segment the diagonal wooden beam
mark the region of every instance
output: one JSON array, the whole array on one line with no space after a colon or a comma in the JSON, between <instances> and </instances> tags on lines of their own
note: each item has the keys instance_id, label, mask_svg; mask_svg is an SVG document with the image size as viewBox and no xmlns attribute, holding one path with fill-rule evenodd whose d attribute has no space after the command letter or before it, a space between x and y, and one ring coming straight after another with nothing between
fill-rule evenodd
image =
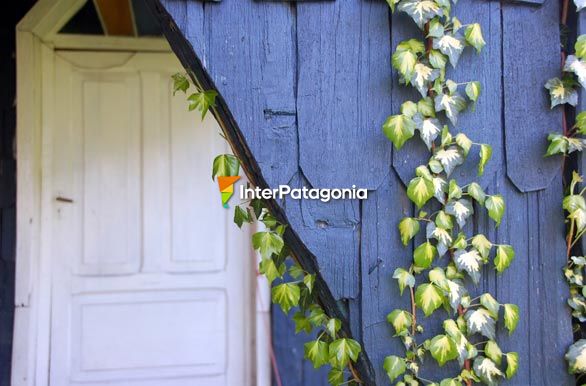
<instances>
[{"instance_id":1,"label":"diagonal wooden beam","mask_svg":"<svg viewBox=\"0 0 586 386\"><path fill-rule=\"evenodd\" d=\"M118 36L136 36L136 30L133 15L132 6L130 0L93 0L103 28L105 35Z\"/></svg>"}]
</instances>

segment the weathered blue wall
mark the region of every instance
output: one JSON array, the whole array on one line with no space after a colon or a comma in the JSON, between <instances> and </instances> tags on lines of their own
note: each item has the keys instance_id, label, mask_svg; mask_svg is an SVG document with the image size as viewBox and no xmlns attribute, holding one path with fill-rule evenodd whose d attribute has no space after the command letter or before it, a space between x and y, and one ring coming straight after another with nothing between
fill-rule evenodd
<instances>
[{"instance_id":1,"label":"weathered blue wall","mask_svg":"<svg viewBox=\"0 0 586 386\"><path fill-rule=\"evenodd\" d=\"M408 265L413 247L402 248L396 227L400 217L413 213L413 207L406 197L404 183L412 178L414 167L426 159L427 152L414 141L400 151L394 151L379 129L387 115L397 112L402 102L415 95L397 84L390 67L391 49L403 39L421 35L405 16L390 16L385 1L347 0L290 3L249 0L222 0L219 4L179 0L163 0L163 4L204 65L230 110L269 185L306 185L316 187L342 187L354 184L370 189L368 200L324 203L286 200L282 205L292 226L317 258L323 275L344 312L348 313L352 334L362 342L378 375L376 384L388 384L382 372L382 359L389 354L402 354L401 342L393 338L385 317L392 309L408 305L408 294L401 297L391 276L396 267ZM455 12L462 22L480 21L488 44L480 57L468 51L451 77L458 81L480 80L484 90L475 112L466 112L457 126L477 142L491 143L495 153L480 183L492 193L502 193L509 207L498 231L481 214L470 227L498 243L511 243L518 254L510 269L497 279L493 271L486 271L477 292L491 290L501 302L519 304L522 319L513 337L500 333L503 350L520 352L519 376L506 384L523 386L572 385L573 379L567 375L563 355L572 340L571 323L565 304L567 289L560 271L565 260L563 215L561 209L562 186L558 160L543 158L547 132L560 126L560 111L550 111L543 83L559 73L559 6L556 0L546 0L542 6L478 0L459 3ZM312 373L302 362L301 344L293 336L291 324L276 310L274 316L274 339L284 386L316 386L324 383L323 373ZM471 169L456 177L464 183L476 173ZM426 320L428 334L434 332L434 320Z\"/></svg>"}]
</instances>

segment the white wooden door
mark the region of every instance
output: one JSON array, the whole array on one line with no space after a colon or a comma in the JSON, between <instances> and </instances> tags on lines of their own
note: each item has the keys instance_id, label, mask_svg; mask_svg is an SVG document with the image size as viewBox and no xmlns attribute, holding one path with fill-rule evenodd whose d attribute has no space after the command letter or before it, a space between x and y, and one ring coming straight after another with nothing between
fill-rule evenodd
<instances>
[{"instance_id":1,"label":"white wooden door","mask_svg":"<svg viewBox=\"0 0 586 386\"><path fill-rule=\"evenodd\" d=\"M210 114L203 123L197 112L188 112L184 94L172 97L170 76L181 68L172 54L72 52L56 52L52 165L43 165L51 172L54 199L52 203L52 268L50 370L49 385L192 386L249 385L253 355L250 330L253 313L252 262L247 236L231 223L230 212L222 207L217 185L210 179L213 156L227 150L216 123Z\"/></svg>"}]
</instances>

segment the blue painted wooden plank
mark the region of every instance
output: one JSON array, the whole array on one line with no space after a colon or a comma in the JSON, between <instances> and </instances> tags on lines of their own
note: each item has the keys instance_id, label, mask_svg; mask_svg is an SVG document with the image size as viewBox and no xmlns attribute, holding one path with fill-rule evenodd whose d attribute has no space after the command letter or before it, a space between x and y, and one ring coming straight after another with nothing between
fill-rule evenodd
<instances>
[{"instance_id":1,"label":"blue painted wooden plank","mask_svg":"<svg viewBox=\"0 0 586 386\"><path fill-rule=\"evenodd\" d=\"M469 108L460 115L456 129L449 125L453 133L463 132L476 143L489 143L493 148L493 158L500 158L502 135L500 118L501 114L501 43L500 4L496 2L464 2L456 5L454 13L463 23L476 22L481 23L487 44L479 56L473 49L465 50L456 68L448 68L447 77L459 83L470 81L480 81L482 85L481 95L474 111ZM400 150L393 153L393 165L399 174L405 185L413 178L415 168L428 160L429 154L417 131L415 137ZM473 147L465 164L458 168L452 177L463 185L475 180L485 187L494 177L501 165L493 161L486 166L484 175L478 178L476 165L479 159L479 147ZM393 16L393 48L402 41L414 37L421 39L422 34L408 17L402 14ZM396 76L393 82L393 113L398 113L401 103L407 100L417 101L422 97L413 88L399 85Z\"/></svg>"},{"instance_id":2,"label":"blue painted wooden plank","mask_svg":"<svg viewBox=\"0 0 586 386\"><path fill-rule=\"evenodd\" d=\"M561 117L559 108L549 111L549 98L543 86L549 78L560 77L559 1L548 1L542 7L534 8L519 4L509 4L503 7L503 80L505 109L504 114L505 120L504 124L506 140L507 174L516 187L523 192L534 191L548 187L555 176L559 174L559 161L554 158L543 158L544 150L547 146L547 135L555 128L560 127Z\"/></svg>"},{"instance_id":3,"label":"blue painted wooden plank","mask_svg":"<svg viewBox=\"0 0 586 386\"><path fill-rule=\"evenodd\" d=\"M346 1L298 3L297 22L299 72L298 87L298 110L300 165L309 182L315 187L349 187L353 184L365 188L376 188L388 172L387 164L390 158L390 144L380 137L380 122L384 120L390 101L389 89L391 74L388 67L390 57L388 7L385 2L369 2L361 0L344 0Z\"/></svg>"}]
</instances>

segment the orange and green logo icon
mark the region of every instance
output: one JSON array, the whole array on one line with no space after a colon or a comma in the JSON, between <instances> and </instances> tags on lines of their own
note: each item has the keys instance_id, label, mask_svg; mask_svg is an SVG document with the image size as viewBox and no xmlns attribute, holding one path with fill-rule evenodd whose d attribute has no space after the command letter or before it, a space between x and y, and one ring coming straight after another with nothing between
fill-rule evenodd
<instances>
[{"instance_id":1,"label":"orange and green logo icon","mask_svg":"<svg viewBox=\"0 0 586 386\"><path fill-rule=\"evenodd\" d=\"M217 177L219 188L221 194L222 204L224 208L229 208L228 202L233 195L234 191L234 186L235 182L239 180L241 176L219 176Z\"/></svg>"}]
</instances>

